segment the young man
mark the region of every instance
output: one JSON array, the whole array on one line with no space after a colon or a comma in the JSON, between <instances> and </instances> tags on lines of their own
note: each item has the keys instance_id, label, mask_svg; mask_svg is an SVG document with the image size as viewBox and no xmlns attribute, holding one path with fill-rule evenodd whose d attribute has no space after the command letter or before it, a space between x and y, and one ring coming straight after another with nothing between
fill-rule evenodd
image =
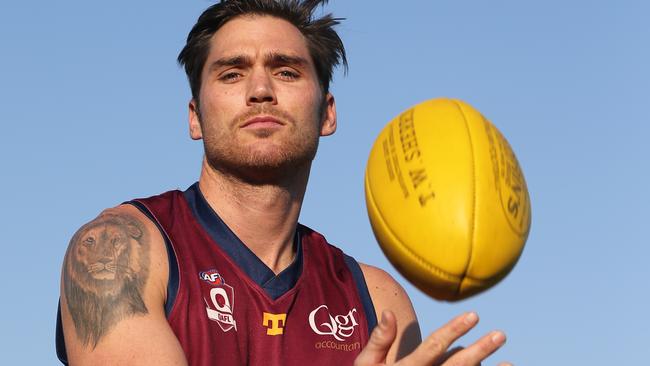
<instances>
[{"instance_id":1,"label":"young man","mask_svg":"<svg viewBox=\"0 0 650 366\"><path fill-rule=\"evenodd\" d=\"M435 364L476 365L505 342L504 334L495 331L464 350L446 351L452 342L473 327L478 320L475 313L463 314L435 332L422 344L415 314L405 291L385 271L358 263L327 243L321 235L297 223L319 137L334 134L337 124L336 103L328 89L333 67L346 61L342 42L332 28L338 21L330 16L313 20L312 11L324 0L225 0L205 10L192 30L179 59L188 73L193 97L189 104L189 128L192 139L203 139L205 153L199 182L183 192L174 191L150 198L135 200L108 210L83 227L72 237L63 267L58 353L62 361L75 365L280 365L385 364L424 365Z\"/></svg>"}]
</instances>

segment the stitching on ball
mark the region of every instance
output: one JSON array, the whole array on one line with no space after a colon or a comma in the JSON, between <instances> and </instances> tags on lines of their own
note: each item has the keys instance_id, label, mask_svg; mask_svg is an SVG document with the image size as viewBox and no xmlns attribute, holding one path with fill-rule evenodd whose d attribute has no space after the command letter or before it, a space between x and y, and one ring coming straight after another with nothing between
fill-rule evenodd
<instances>
[{"instance_id":1,"label":"stitching on ball","mask_svg":"<svg viewBox=\"0 0 650 366\"><path fill-rule=\"evenodd\" d=\"M471 158L472 172L472 208L473 206L471 224L471 240L469 248L468 259L463 275L461 279L461 283L465 278L469 278L466 275L469 268L474 258L473 259L475 241L476 225L477 207L476 184L476 167L474 145L468 119L464 111L461 103L456 100L451 100L458 109L463 119L467 131L471 152L472 160ZM460 292L460 285L457 291Z\"/></svg>"},{"instance_id":2,"label":"stitching on ball","mask_svg":"<svg viewBox=\"0 0 650 366\"><path fill-rule=\"evenodd\" d=\"M458 281L460 287L460 282L464 277L459 277L446 272L428 262L414 252L407 246L400 241L390 226L388 226L380 211L377 208L372 191L366 175L366 181L368 185L367 191L370 198L369 202L373 204L374 211L378 218L381 222L383 227L394 240L391 242L398 244L404 251L406 253L416 260L423 266L441 277L448 280Z\"/></svg>"}]
</instances>

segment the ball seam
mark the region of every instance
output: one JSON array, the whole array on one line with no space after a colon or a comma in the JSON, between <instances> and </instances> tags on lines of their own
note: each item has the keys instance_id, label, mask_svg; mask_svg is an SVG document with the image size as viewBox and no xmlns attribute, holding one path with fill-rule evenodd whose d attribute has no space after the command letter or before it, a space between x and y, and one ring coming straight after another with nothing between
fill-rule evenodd
<instances>
[{"instance_id":1,"label":"ball seam","mask_svg":"<svg viewBox=\"0 0 650 366\"><path fill-rule=\"evenodd\" d=\"M475 149L470 128L468 119L463 109L462 103L456 100L451 100L458 109L461 115L468 134L468 139L470 147L472 159L471 158L472 178L472 182L471 186L472 190L472 210L470 243L467 263L459 284L458 292L460 293L463 281L467 278L467 273L473 261L474 247L476 240L475 236L476 232L477 201L476 192L476 162Z\"/></svg>"},{"instance_id":2,"label":"ball seam","mask_svg":"<svg viewBox=\"0 0 650 366\"><path fill-rule=\"evenodd\" d=\"M399 239L393 230L387 223L377 206L374 197L370 183L369 184L367 173L365 178L368 189L367 191L370 198L369 202L374 206L374 211L378 219L382 221L383 227L391 237L396 239L392 242L397 244L409 255L430 271L448 280L457 281L460 283L464 277L459 277L444 271L430 263L426 260L418 255L410 248ZM380 246L384 245L379 241Z\"/></svg>"}]
</instances>

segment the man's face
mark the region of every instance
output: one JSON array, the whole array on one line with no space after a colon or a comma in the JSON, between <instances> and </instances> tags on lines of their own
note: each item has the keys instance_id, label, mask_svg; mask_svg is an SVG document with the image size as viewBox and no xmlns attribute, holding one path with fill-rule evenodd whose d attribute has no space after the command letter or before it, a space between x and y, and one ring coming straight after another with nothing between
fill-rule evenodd
<instances>
[{"instance_id":1,"label":"man's face","mask_svg":"<svg viewBox=\"0 0 650 366\"><path fill-rule=\"evenodd\" d=\"M193 139L203 139L207 161L213 168L255 181L281 178L303 167L308 169L315 155L319 137L332 134L336 127L336 116L334 100L330 94L323 95L305 39L298 29L285 20L268 16L242 16L229 21L220 28L212 38L210 51L202 72L199 109L194 100L190 104L190 132Z\"/></svg>"}]
</instances>

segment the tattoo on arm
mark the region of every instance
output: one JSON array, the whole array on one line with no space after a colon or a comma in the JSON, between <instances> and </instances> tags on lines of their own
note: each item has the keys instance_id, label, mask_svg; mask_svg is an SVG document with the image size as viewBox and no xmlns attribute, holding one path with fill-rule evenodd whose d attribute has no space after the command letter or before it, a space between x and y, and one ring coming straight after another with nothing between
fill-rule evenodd
<instances>
[{"instance_id":1,"label":"tattoo on arm","mask_svg":"<svg viewBox=\"0 0 650 366\"><path fill-rule=\"evenodd\" d=\"M104 214L82 227L73 237L69 246L64 265L64 289L69 311L72 317L78 337L84 346L90 346L94 349L103 336L116 324L123 319L140 314L148 314L147 309L142 298L143 289L148 277L149 265L150 238L146 228L138 219L126 214Z\"/></svg>"}]
</instances>

